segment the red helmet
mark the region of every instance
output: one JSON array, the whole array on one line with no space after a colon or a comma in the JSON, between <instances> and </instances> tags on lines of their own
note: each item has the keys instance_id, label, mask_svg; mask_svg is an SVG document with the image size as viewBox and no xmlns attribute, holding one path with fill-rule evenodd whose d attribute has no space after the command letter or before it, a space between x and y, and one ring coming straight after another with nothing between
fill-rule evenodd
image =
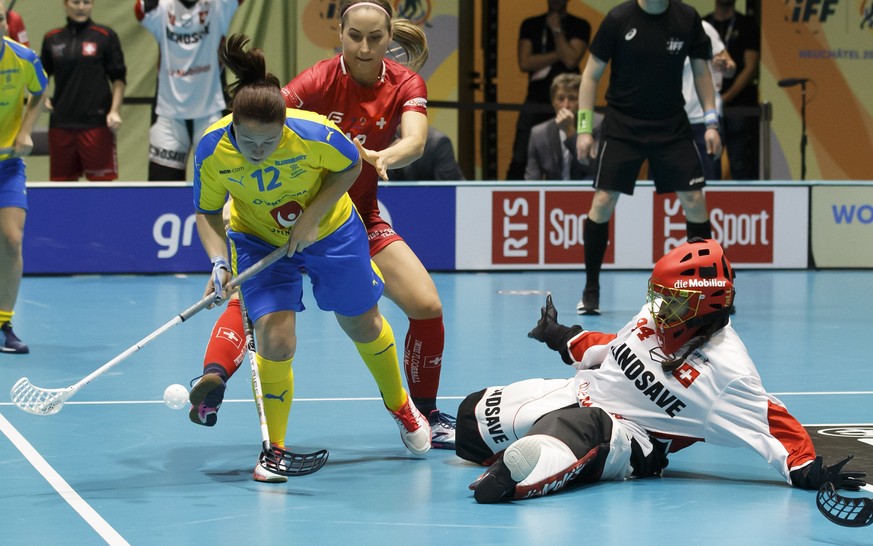
<instances>
[{"instance_id":1,"label":"red helmet","mask_svg":"<svg viewBox=\"0 0 873 546\"><path fill-rule=\"evenodd\" d=\"M727 323L735 294L733 284L734 272L721 247L714 239L693 238L664 255L656 264L649 281L648 296L649 307L656 326L656 333L660 346L666 354L674 354L698 333L701 327L716 322Z\"/></svg>"}]
</instances>

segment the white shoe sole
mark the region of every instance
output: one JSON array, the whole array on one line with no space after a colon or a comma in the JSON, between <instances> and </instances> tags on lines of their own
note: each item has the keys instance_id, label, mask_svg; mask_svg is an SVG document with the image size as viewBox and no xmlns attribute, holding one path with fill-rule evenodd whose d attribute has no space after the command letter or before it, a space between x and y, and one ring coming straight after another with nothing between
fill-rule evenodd
<instances>
[{"instance_id":1,"label":"white shoe sole","mask_svg":"<svg viewBox=\"0 0 873 546\"><path fill-rule=\"evenodd\" d=\"M283 483L288 481L287 476L273 473L266 469L259 463L258 463L254 469L253 474L253 480L258 482L267 483Z\"/></svg>"},{"instance_id":2,"label":"white shoe sole","mask_svg":"<svg viewBox=\"0 0 873 546\"><path fill-rule=\"evenodd\" d=\"M528 437L524 437L515 442L504 452L503 461L506 466L510 471L512 479L517 482L521 482L531 474L539 461L541 453L541 445L537 439Z\"/></svg>"}]
</instances>

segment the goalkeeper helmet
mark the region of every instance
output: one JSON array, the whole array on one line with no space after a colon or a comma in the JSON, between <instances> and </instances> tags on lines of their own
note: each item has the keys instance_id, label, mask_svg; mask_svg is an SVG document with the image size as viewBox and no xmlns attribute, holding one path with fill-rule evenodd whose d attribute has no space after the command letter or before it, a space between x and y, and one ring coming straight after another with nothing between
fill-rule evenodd
<instances>
[{"instance_id":1,"label":"goalkeeper helmet","mask_svg":"<svg viewBox=\"0 0 873 546\"><path fill-rule=\"evenodd\" d=\"M674 354L689 341L698 335L702 328L718 322L716 329L726 326L734 300L735 292L733 284L734 272L721 247L714 239L693 238L664 255L655 265L648 286L648 303L656 328L657 339L662 350L667 354Z\"/></svg>"}]
</instances>

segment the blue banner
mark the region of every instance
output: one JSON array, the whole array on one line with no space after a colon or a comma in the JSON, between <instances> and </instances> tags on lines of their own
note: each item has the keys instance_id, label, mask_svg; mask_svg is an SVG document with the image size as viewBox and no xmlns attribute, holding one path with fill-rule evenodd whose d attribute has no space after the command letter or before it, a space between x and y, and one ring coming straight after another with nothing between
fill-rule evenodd
<instances>
[{"instance_id":1,"label":"blue banner","mask_svg":"<svg viewBox=\"0 0 873 546\"><path fill-rule=\"evenodd\" d=\"M203 273L210 269L209 261L199 242L194 221L192 187L184 184L141 185L32 183L28 185L28 210L24 241L24 274ZM393 186L380 189L379 196L385 217L413 249L428 269L452 270L455 263L455 187Z\"/></svg>"},{"instance_id":2,"label":"blue banner","mask_svg":"<svg viewBox=\"0 0 873 546\"><path fill-rule=\"evenodd\" d=\"M384 186L379 189L380 210L383 216L403 238L416 254L428 270L450 271L455 269L456 243L456 186Z\"/></svg>"}]
</instances>

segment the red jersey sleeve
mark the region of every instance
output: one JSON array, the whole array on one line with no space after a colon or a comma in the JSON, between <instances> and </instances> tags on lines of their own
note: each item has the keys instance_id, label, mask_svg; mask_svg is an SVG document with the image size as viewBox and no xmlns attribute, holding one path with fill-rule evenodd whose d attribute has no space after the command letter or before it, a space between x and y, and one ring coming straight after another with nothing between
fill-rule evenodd
<instances>
[{"instance_id":1,"label":"red jersey sleeve","mask_svg":"<svg viewBox=\"0 0 873 546\"><path fill-rule=\"evenodd\" d=\"M412 73L402 86L400 93L405 99L401 107L401 114L408 111L414 111L427 115L427 88L424 79L416 73Z\"/></svg>"},{"instance_id":2,"label":"red jersey sleeve","mask_svg":"<svg viewBox=\"0 0 873 546\"><path fill-rule=\"evenodd\" d=\"M815 449L812 441L808 434L801 424L789 413L785 407L769 402L767 416L771 433L783 446L788 454L786 461L789 471L807 464L816 458Z\"/></svg>"},{"instance_id":3,"label":"red jersey sleeve","mask_svg":"<svg viewBox=\"0 0 873 546\"><path fill-rule=\"evenodd\" d=\"M311 104L315 102L317 97L320 96L320 91L323 87L324 77L318 69L319 65L316 65L302 72L285 85L282 90L285 101L288 108L311 110Z\"/></svg>"},{"instance_id":4,"label":"red jersey sleeve","mask_svg":"<svg viewBox=\"0 0 873 546\"><path fill-rule=\"evenodd\" d=\"M569 352L575 362L581 362L586 351L592 347L597 346L603 346L608 344L618 336L614 333L605 333L586 331L583 332L569 341Z\"/></svg>"}]
</instances>

